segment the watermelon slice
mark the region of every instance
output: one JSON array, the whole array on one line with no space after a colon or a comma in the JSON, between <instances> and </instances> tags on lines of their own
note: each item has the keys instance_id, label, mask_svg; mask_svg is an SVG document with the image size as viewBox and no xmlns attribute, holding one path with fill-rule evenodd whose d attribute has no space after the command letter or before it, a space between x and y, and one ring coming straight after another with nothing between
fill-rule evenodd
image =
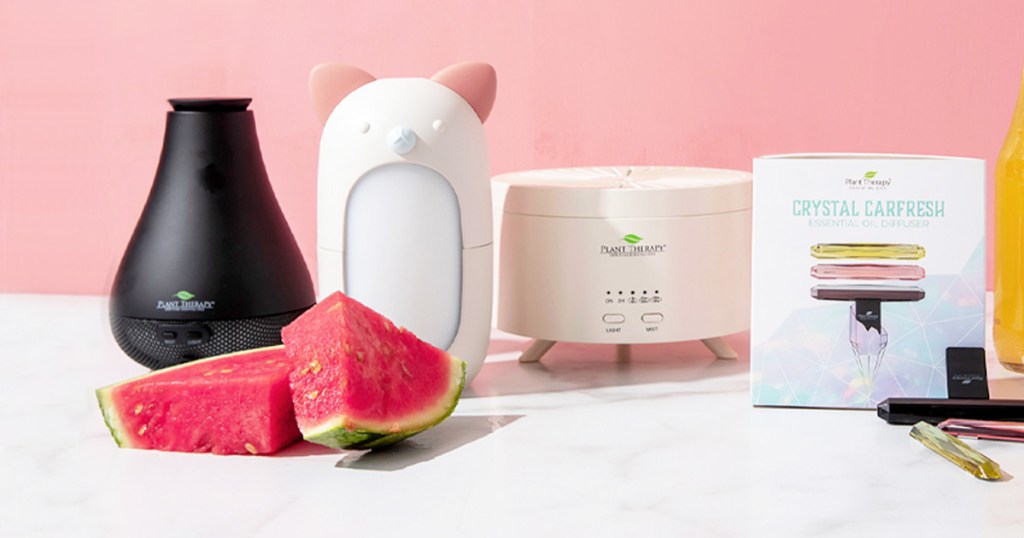
<instances>
[{"instance_id":1,"label":"watermelon slice","mask_svg":"<svg viewBox=\"0 0 1024 538\"><path fill-rule=\"evenodd\" d=\"M157 371L100 389L96 393L106 423L118 445L124 447L185 452L212 452L218 454L270 454L300 438L292 406L288 375L294 364L284 352L282 345L212 357Z\"/></svg>"},{"instance_id":2,"label":"watermelon slice","mask_svg":"<svg viewBox=\"0 0 1024 538\"><path fill-rule=\"evenodd\" d=\"M464 362L427 343L355 300L336 291L281 330L287 352L297 363L290 376L294 409L299 428L306 440L334 448L376 448L394 443L438 424L452 413L464 386L466 366Z\"/></svg>"}]
</instances>

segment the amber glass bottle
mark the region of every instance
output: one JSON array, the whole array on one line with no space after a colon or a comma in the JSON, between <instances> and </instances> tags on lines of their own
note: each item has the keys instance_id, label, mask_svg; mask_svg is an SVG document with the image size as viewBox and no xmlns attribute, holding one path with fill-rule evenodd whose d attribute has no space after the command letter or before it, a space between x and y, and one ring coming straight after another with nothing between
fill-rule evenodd
<instances>
[{"instance_id":1,"label":"amber glass bottle","mask_svg":"<svg viewBox=\"0 0 1024 538\"><path fill-rule=\"evenodd\" d=\"M1022 79L1015 110L1008 132L997 161L995 173L995 216L994 319L993 338L999 360L1004 367L1015 372L1024 373L1024 79Z\"/></svg>"}]
</instances>

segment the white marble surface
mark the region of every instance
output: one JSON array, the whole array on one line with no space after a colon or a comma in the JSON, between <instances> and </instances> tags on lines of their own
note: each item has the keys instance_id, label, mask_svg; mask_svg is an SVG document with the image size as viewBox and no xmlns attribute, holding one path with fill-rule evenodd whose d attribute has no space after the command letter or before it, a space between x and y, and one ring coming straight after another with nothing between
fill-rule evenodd
<instances>
[{"instance_id":1,"label":"white marble surface","mask_svg":"<svg viewBox=\"0 0 1024 538\"><path fill-rule=\"evenodd\" d=\"M526 340L496 333L487 363L450 420L391 451L363 455L333 451L302 443L272 457L194 455L118 449L104 427L92 389L144 371L119 352L107 328L105 298L0 295L0 536L284 536L288 535L527 536L886 536L903 535L1020 536L1024 530L1024 444L969 441L1019 477L995 484L980 481L936 456L908 436L908 427L888 426L870 412L751 408L748 392L748 361L716 361L698 342L636 347L631 364L616 364L612 346L558 345L541 365L521 365L514 361ZM992 363L994 396L1024 398L1024 376L1015 377ZM728 338L738 350L746 349L745 335Z\"/></svg>"}]
</instances>

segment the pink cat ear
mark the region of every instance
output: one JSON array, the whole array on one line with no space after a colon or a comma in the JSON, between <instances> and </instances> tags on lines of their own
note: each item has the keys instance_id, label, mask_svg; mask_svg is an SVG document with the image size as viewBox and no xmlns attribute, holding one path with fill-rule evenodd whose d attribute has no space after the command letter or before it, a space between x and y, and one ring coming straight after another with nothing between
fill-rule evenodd
<instances>
[{"instance_id":1,"label":"pink cat ear","mask_svg":"<svg viewBox=\"0 0 1024 538\"><path fill-rule=\"evenodd\" d=\"M311 71L309 81L309 90L315 113L322 123L326 123L327 119L341 100L357 88L376 80L372 75L358 68L342 64L320 64Z\"/></svg>"},{"instance_id":2,"label":"pink cat ear","mask_svg":"<svg viewBox=\"0 0 1024 538\"><path fill-rule=\"evenodd\" d=\"M431 79L453 90L466 100L474 110L482 123L486 121L492 109L496 95L496 74L494 69L490 64L474 62L466 62L453 65L443 69L435 74Z\"/></svg>"}]
</instances>

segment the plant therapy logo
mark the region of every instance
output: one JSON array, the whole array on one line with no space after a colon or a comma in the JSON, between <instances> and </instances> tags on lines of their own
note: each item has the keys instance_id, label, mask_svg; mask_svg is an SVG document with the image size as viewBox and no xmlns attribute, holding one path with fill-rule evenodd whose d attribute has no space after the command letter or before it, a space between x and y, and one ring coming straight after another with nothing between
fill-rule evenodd
<instances>
[{"instance_id":1,"label":"plant therapy logo","mask_svg":"<svg viewBox=\"0 0 1024 538\"><path fill-rule=\"evenodd\" d=\"M878 172L874 170L864 172L862 178L852 178L848 177L844 179L844 184L851 190L885 190L892 183L892 179L887 177L886 178L878 177Z\"/></svg>"},{"instance_id":2,"label":"plant therapy logo","mask_svg":"<svg viewBox=\"0 0 1024 538\"><path fill-rule=\"evenodd\" d=\"M653 256L665 251L667 245L663 244L641 244L645 239L638 235L630 233L622 237L620 240L627 244L605 245L601 245L600 250L600 254L615 257Z\"/></svg>"},{"instance_id":3,"label":"plant therapy logo","mask_svg":"<svg viewBox=\"0 0 1024 538\"><path fill-rule=\"evenodd\" d=\"M877 322L880 317L878 314L871 310L868 310L862 314L858 313L857 315L857 319L863 322Z\"/></svg>"},{"instance_id":4,"label":"plant therapy logo","mask_svg":"<svg viewBox=\"0 0 1024 538\"><path fill-rule=\"evenodd\" d=\"M186 290L182 290L170 296L175 300L170 301L160 300L157 301L156 309L168 312L202 312L213 309L215 305L215 301L192 300L197 296Z\"/></svg>"}]
</instances>

